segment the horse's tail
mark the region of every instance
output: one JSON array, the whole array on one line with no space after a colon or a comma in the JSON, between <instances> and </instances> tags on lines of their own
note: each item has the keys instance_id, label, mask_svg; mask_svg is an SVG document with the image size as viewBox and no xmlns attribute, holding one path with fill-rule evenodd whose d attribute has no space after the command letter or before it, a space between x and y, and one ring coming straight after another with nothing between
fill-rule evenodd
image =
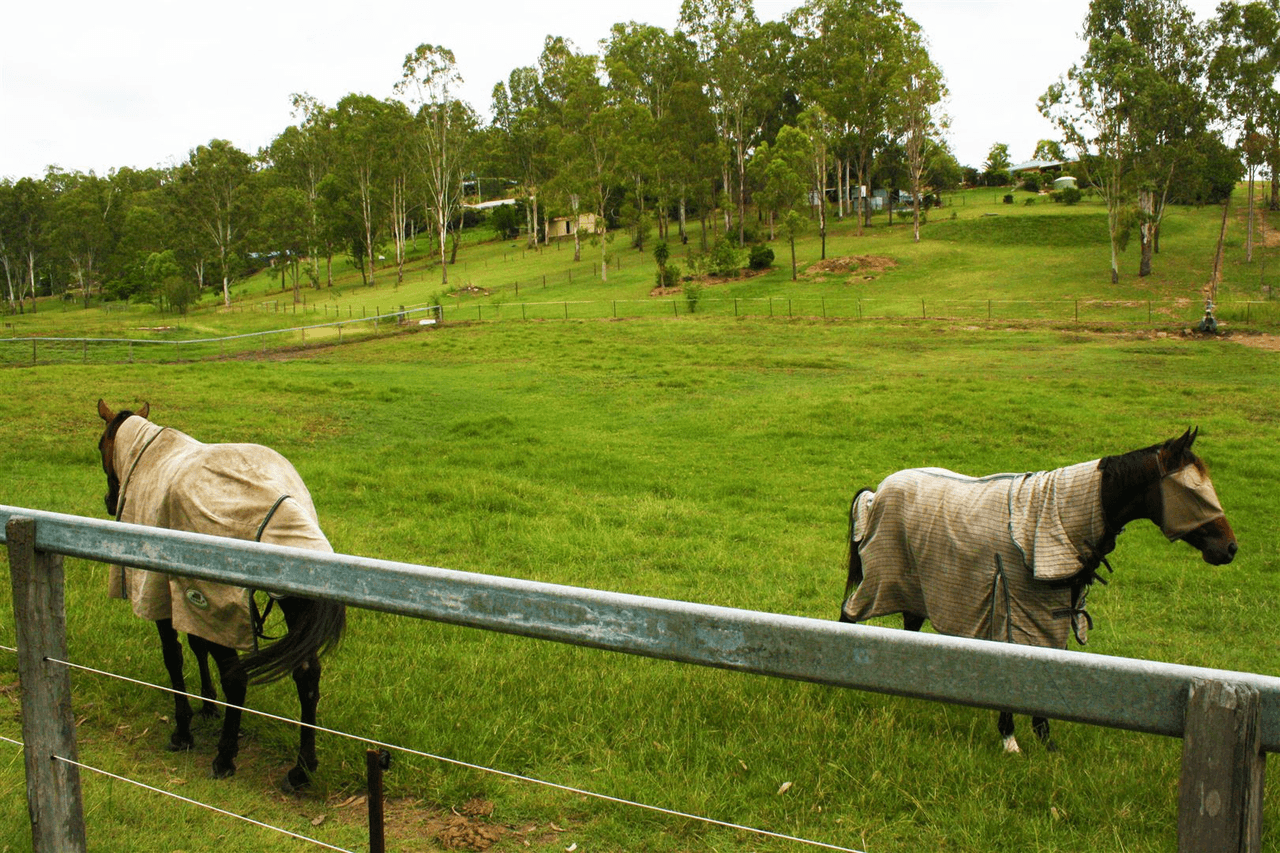
<instances>
[{"instance_id":1,"label":"horse's tail","mask_svg":"<svg viewBox=\"0 0 1280 853\"><path fill-rule=\"evenodd\" d=\"M862 488L855 495L850 504L848 534L848 575L844 595L842 599L842 609L840 621L849 621L843 611L843 605L855 591L863 579L862 563L858 551L858 542L854 540L855 530L856 510L859 499L862 494L872 491L867 488Z\"/></svg>"},{"instance_id":2,"label":"horse's tail","mask_svg":"<svg viewBox=\"0 0 1280 853\"><path fill-rule=\"evenodd\" d=\"M288 630L282 638L268 645L263 646L240 659L239 667L252 684L262 684L282 678L318 656L325 655L339 644L346 626L346 606L338 602L300 597L286 597L278 601L285 614Z\"/></svg>"}]
</instances>

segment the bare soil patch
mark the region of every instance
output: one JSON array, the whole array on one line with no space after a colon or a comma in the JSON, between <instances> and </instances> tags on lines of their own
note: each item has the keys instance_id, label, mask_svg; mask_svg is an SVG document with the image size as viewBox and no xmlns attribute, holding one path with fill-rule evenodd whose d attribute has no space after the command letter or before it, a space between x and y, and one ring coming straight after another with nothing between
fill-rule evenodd
<instances>
[{"instance_id":1,"label":"bare soil patch","mask_svg":"<svg viewBox=\"0 0 1280 853\"><path fill-rule=\"evenodd\" d=\"M872 280L882 272L896 267L896 262L893 258L875 255L861 255L832 258L810 264L799 277L804 279L821 282L826 280L826 275L844 275L852 277L860 274L861 280Z\"/></svg>"}]
</instances>

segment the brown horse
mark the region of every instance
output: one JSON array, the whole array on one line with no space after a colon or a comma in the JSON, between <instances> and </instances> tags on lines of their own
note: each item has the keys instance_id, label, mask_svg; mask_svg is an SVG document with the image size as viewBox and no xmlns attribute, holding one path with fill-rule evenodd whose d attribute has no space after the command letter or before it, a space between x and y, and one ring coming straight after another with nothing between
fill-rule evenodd
<instances>
[{"instance_id":1,"label":"brown horse","mask_svg":"<svg viewBox=\"0 0 1280 853\"><path fill-rule=\"evenodd\" d=\"M149 422L149 403L135 411L114 412L100 399L97 411L106 425L99 446L109 489L104 499L108 513L126 522L332 552L320 528L308 491L292 465L269 448L244 444L203 444L175 430ZM301 708L300 740L297 761L280 785L291 792L307 786L316 767L315 724L321 672L319 656L337 645L346 624L343 604L295 596L271 597L283 613L287 631L277 642L257 648L261 627L251 590L145 571L112 567L111 595L131 600L135 614L157 623L165 663L174 690L186 691L179 633L186 633L200 669L202 697L216 698L208 663L209 654L215 658L227 707L211 775L220 779L234 774L242 710L248 684L269 682L290 673L295 681ZM192 749L192 706L181 691L175 698L175 728L168 746L173 751ZM216 707L205 701L201 715L217 716ZM252 650L241 659L237 650Z\"/></svg>"},{"instance_id":2,"label":"brown horse","mask_svg":"<svg viewBox=\"0 0 1280 853\"><path fill-rule=\"evenodd\" d=\"M874 492L865 489L856 494L850 511L848 577L840 621L855 622L901 611L907 630L919 630L926 619L942 634L1065 648L1071 632L1083 644L1090 620L1085 608L1086 593L1126 524L1144 518L1158 525L1170 541L1183 541L1200 551L1205 561L1216 566L1232 562L1239 548L1204 465L1191 449L1198 433L1188 430L1183 436L1147 448L1047 472L969 478L938 468L903 470L887 477ZM1007 751L1017 752L1012 713L1002 712L998 724ZM1033 718L1033 728L1049 749L1053 749L1046 718Z\"/></svg>"}]
</instances>

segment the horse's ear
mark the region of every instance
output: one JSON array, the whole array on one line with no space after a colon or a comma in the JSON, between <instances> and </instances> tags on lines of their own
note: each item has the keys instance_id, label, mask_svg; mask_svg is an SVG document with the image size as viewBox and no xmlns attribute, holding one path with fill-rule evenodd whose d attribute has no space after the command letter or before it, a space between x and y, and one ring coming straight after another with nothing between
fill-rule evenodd
<instances>
[{"instance_id":1,"label":"horse's ear","mask_svg":"<svg viewBox=\"0 0 1280 853\"><path fill-rule=\"evenodd\" d=\"M147 419L149 415L149 402L145 402L141 407L135 414L145 419Z\"/></svg>"},{"instance_id":2,"label":"horse's ear","mask_svg":"<svg viewBox=\"0 0 1280 853\"><path fill-rule=\"evenodd\" d=\"M110 423L115 417L115 413L106 405L104 400L100 398L97 405L99 415L105 422Z\"/></svg>"}]
</instances>

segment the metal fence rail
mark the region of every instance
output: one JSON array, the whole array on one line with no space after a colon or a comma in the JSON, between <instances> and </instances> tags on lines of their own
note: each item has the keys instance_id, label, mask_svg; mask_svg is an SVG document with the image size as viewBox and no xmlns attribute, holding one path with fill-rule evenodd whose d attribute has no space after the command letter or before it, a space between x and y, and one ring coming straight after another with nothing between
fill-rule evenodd
<instances>
[{"instance_id":1,"label":"metal fence rail","mask_svg":"<svg viewBox=\"0 0 1280 853\"><path fill-rule=\"evenodd\" d=\"M1212 669L925 634L602 591L305 550L10 507L0 506L0 524L19 518L35 519L35 551L101 561L277 592L325 598L380 611L540 639L783 678L1041 716L1185 738L1180 817L1189 821L1184 849L1197 849L1191 839L1203 837L1205 823L1234 822L1238 844L1213 849L1252 850L1260 829L1261 751L1280 751L1280 678ZM1208 811L1202 806L1207 784L1219 804ZM1221 782L1223 750L1238 757L1224 768L1229 781ZM1203 762L1192 753L1212 746ZM1237 780L1243 763L1247 782Z\"/></svg>"}]
</instances>

